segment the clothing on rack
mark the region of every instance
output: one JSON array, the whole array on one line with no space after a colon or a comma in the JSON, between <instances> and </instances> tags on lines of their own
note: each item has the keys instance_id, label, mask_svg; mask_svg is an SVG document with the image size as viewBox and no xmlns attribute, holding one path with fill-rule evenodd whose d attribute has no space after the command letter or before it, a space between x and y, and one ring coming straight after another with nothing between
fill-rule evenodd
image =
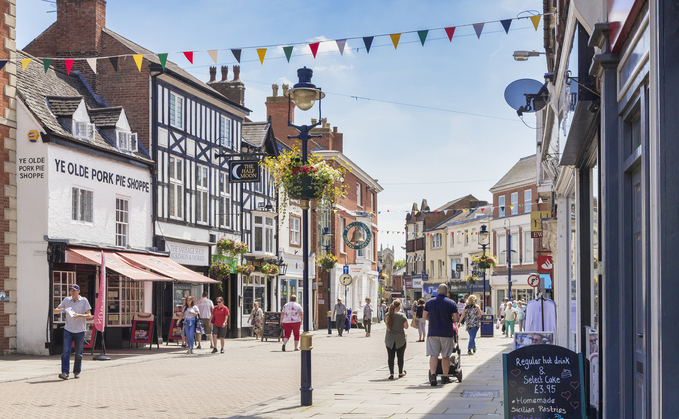
<instances>
[{"instance_id":1,"label":"clothing on rack","mask_svg":"<svg viewBox=\"0 0 679 419\"><path fill-rule=\"evenodd\" d=\"M556 305L554 301L543 297L537 298L539 299L529 301L526 307L526 312L525 331L556 331ZM544 328L543 325L543 315L544 317Z\"/></svg>"}]
</instances>

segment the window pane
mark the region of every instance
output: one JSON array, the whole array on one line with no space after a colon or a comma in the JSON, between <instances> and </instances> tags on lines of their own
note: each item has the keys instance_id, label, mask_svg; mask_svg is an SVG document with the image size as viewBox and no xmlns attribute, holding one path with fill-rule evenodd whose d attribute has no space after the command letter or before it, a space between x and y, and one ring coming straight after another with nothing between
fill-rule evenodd
<instances>
[{"instance_id":1,"label":"window pane","mask_svg":"<svg viewBox=\"0 0 679 419\"><path fill-rule=\"evenodd\" d=\"M182 180L182 160L177 159L176 162L176 179L180 181Z\"/></svg>"},{"instance_id":2,"label":"window pane","mask_svg":"<svg viewBox=\"0 0 679 419\"><path fill-rule=\"evenodd\" d=\"M175 124L175 95L171 93L170 95L169 102L169 116L170 124L173 125Z\"/></svg>"},{"instance_id":3,"label":"window pane","mask_svg":"<svg viewBox=\"0 0 679 419\"><path fill-rule=\"evenodd\" d=\"M262 251L263 241L263 236L262 238L263 233L263 229L260 225L260 227L255 227L255 251Z\"/></svg>"},{"instance_id":4,"label":"window pane","mask_svg":"<svg viewBox=\"0 0 679 419\"><path fill-rule=\"evenodd\" d=\"M177 203L177 212L176 216L178 217L182 217L183 211L182 206L183 202L182 187L178 185L176 185L176 191L177 191L176 195L177 195L176 199Z\"/></svg>"},{"instance_id":5,"label":"window pane","mask_svg":"<svg viewBox=\"0 0 679 419\"><path fill-rule=\"evenodd\" d=\"M72 188L72 220L78 220L78 206L79 190L76 188Z\"/></svg>"},{"instance_id":6,"label":"window pane","mask_svg":"<svg viewBox=\"0 0 679 419\"><path fill-rule=\"evenodd\" d=\"M170 216L176 216L175 207L175 198L176 200L175 193L175 185L170 185L169 190L169 210Z\"/></svg>"}]
</instances>

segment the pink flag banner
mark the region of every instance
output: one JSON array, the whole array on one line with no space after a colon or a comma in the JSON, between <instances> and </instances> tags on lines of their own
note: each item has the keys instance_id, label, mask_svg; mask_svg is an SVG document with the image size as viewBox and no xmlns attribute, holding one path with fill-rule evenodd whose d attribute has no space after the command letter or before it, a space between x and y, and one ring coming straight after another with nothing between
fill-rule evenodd
<instances>
[{"instance_id":1,"label":"pink flag banner","mask_svg":"<svg viewBox=\"0 0 679 419\"><path fill-rule=\"evenodd\" d=\"M105 256L102 250L101 255L100 284L99 291L95 307L94 316L94 328L98 331L103 333L105 325L104 318L105 312L106 290L106 277Z\"/></svg>"}]
</instances>

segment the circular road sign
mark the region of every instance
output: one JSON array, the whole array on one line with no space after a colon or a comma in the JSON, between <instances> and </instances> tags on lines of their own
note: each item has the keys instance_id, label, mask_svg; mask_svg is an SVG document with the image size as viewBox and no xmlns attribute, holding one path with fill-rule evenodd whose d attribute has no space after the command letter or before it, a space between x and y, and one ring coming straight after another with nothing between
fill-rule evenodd
<instances>
[{"instance_id":1,"label":"circular road sign","mask_svg":"<svg viewBox=\"0 0 679 419\"><path fill-rule=\"evenodd\" d=\"M538 287L540 284L540 277L537 275L534 274L529 276L527 281L529 286L534 287Z\"/></svg>"},{"instance_id":2,"label":"circular road sign","mask_svg":"<svg viewBox=\"0 0 679 419\"><path fill-rule=\"evenodd\" d=\"M352 279L351 275L347 274L343 274L339 277L339 281L342 285L347 286L351 284L352 283Z\"/></svg>"}]
</instances>

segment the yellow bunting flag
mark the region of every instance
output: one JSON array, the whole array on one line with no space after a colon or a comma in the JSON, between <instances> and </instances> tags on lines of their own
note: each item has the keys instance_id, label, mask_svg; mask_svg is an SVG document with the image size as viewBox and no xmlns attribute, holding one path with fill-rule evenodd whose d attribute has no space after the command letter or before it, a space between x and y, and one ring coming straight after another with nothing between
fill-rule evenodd
<instances>
[{"instance_id":1,"label":"yellow bunting flag","mask_svg":"<svg viewBox=\"0 0 679 419\"><path fill-rule=\"evenodd\" d=\"M266 48L258 48L257 51L260 61L261 64L263 65L264 58L267 50Z\"/></svg>"},{"instance_id":2,"label":"yellow bunting flag","mask_svg":"<svg viewBox=\"0 0 679 419\"><path fill-rule=\"evenodd\" d=\"M21 60L22 66L22 70L25 71L27 67L30 63L32 59L28 58L29 59L23 59Z\"/></svg>"},{"instance_id":3,"label":"yellow bunting flag","mask_svg":"<svg viewBox=\"0 0 679 419\"><path fill-rule=\"evenodd\" d=\"M539 23L541 19L541 15L537 15L535 16L531 16L530 19L532 22L536 31L538 30Z\"/></svg>"},{"instance_id":4,"label":"yellow bunting flag","mask_svg":"<svg viewBox=\"0 0 679 419\"><path fill-rule=\"evenodd\" d=\"M133 55L134 60L137 66L139 71L141 71L141 67L143 59L143 55L139 54L140 55Z\"/></svg>"},{"instance_id":5,"label":"yellow bunting flag","mask_svg":"<svg viewBox=\"0 0 679 419\"><path fill-rule=\"evenodd\" d=\"M401 34L399 33L397 34L391 34L390 36L395 49L396 51L399 42L400 40Z\"/></svg>"}]
</instances>

